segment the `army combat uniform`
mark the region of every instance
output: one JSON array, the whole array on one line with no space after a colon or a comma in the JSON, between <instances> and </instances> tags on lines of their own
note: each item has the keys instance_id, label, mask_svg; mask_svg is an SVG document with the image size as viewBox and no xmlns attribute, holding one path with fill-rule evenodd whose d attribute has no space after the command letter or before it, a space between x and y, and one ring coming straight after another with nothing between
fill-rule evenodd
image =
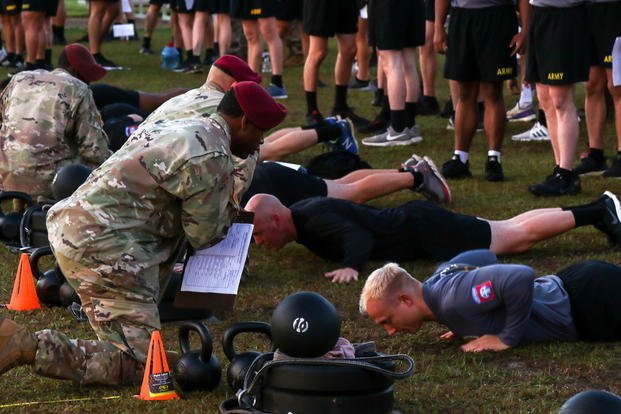
<instances>
[{"instance_id":1,"label":"army combat uniform","mask_svg":"<svg viewBox=\"0 0 621 414\"><path fill-rule=\"evenodd\" d=\"M23 191L34 197L52 197L50 185L57 170L67 164L80 163L93 167L97 167L110 156L107 137L91 93L86 84L62 69L57 69L51 72L38 70L21 72L15 75L0 96L0 188L9 191Z\"/></svg>"},{"instance_id":2,"label":"army combat uniform","mask_svg":"<svg viewBox=\"0 0 621 414\"><path fill-rule=\"evenodd\" d=\"M100 341L70 340L59 332L44 330L37 333L38 343L34 370L42 375L73 380L83 384L124 384L139 381L146 358L151 332L161 328L157 304L161 290L165 285L184 238L196 249L204 248L216 242L225 235L238 206L233 199L233 169L230 130L223 118L215 114L208 118L188 118L142 125L130 138L127 143L89 177L87 181L70 197L54 205L48 214L47 224L51 244L64 274L80 296L83 308Z\"/></svg>"},{"instance_id":3,"label":"army combat uniform","mask_svg":"<svg viewBox=\"0 0 621 414\"><path fill-rule=\"evenodd\" d=\"M144 124L160 122L166 120L185 118L203 118L215 113L219 104L224 96L224 92L215 84L210 84L206 82L202 86L167 100L148 116L143 123ZM251 184L253 174L258 160L258 153L255 153L245 159L239 158L233 155L233 162L235 166L234 177L235 175L235 195L240 200Z\"/></svg>"}]
</instances>

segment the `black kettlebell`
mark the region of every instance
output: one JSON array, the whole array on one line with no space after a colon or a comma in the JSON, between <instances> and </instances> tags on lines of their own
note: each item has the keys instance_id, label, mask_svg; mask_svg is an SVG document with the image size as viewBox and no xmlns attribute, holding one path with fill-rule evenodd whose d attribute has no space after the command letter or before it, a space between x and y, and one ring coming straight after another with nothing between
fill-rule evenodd
<instances>
[{"instance_id":1,"label":"black kettlebell","mask_svg":"<svg viewBox=\"0 0 621 414\"><path fill-rule=\"evenodd\" d=\"M39 265L39 260L45 256L52 255L51 247L41 247L33 250L29 257L31 268L33 272L33 276L37 279L35 286L36 293L40 301L51 306L61 306L60 294L59 296L61 286L65 280L63 274L53 269L51 269L44 272L41 271Z\"/></svg>"},{"instance_id":2,"label":"black kettlebell","mask_svg":"<svg viewBox=\"0 0 621 414\"><path fill-rule=\"evenodd\" d=\"M20 229L23 212L12 212L6 213L0 208L0 239L6 242L20 242ZM24 201L27 207L34 205L32 198L26 193L14 191L0 191L0 202L7 199L18 199Z\"/></svg>"},{"instance_id":3,"label":"black kettlebell","mask_svg":"<svg viewBox=\"0 0 621 414\"><path fill-rule=\"evenodd\" d=\"M242 322L231 326L224 333L222 339L223 350L230 362L227 369L227 382L233 391L235 392L243 387L245 377L249 367L256 358L262 354L257 351L247 351L240 353L236 353L234 347L234 340L237 335L243 333L260 333L264 334L271 340L271 324L263 322Z\"/></svg>"},{"instance_id":4,"label":"black kettlebell","mask_svg":"<svg viewBox=\"0 0 621 414\"><path fill-rule=\"evenodd\" d=\"M81 301L74 288L65 280L62 284L59 289L59 299L62 306L66 307L70 305L75 302L76 303L81 304Z\"/></svg>"},{"instance_id":5,"label":"black kettlebell","mask_svg":"<svg viewBox=\"0 0 621 414\"><path fill-rule=\"evenodd\" d=\"M199 321L186 321L179 327L179 343L182 354L175 365L173 372L175 379L183 391L199 390L212 390L218 386L221 376L221 366L216 356L212 354L213 349L211 336L205 324ZM191 331L195 331L199 335L201 343L201 350L191 350L190 347L189 335Z\"/></svg>"}]
</instances>

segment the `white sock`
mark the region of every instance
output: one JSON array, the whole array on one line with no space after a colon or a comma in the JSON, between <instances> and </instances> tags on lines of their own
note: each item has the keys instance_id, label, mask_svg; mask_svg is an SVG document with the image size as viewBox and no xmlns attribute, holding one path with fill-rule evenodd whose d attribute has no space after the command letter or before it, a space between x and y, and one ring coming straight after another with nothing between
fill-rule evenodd
<instances>
[{"instance_id":1,"label":"white sock","mask_svg":"<svg viewBox=\"0 0 621 414\"><path fill-rule=\"evenodd\" d=\"M464 151L458 150L454 150L454 154L459 156L460 161L464 164L468 161L469 155L469 153Z\"/></svg>"},{"instance_id":2,"label":"white sock","mask_svg":"<svg viewBox=\"0 0 621 414\"><path fill-rule=\"evenodd\" d=\"M519 102L519 106L522 107L528 106L532 105L533 101L533 91L530 85L531 84L522 84L522 85Z\"/></svg>"},{"instance_id":3,"label":"white sock","mask_svg":"<svg viewBox=\"0 0 621 414\"><path fill-rule=\"evenodd\" d=\"M492 150L488 150L488 158L489 156L493 156L497 157L498 162L500 163L501 159L501 153L498 151Z\"/></svg>"}]
</instances>

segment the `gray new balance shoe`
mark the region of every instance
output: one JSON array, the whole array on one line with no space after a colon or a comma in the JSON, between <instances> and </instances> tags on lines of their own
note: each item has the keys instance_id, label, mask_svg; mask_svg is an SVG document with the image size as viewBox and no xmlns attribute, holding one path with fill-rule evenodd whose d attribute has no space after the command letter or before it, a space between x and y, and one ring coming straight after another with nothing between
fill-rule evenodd
<instances>
[{"instance_id":1,"label":"gray new balance shoe","mask_svg":"<svg viewBox=\"0 0 621 414\"><path fill-rule=\"evenodd\" d=\"M422 174L424 179L422 184L413 189L424 195L428 200L441 203L450 203L452 200L451 192L447 183L438 170L434 162L430 158L425 156L423 160L419 161L413 169Z\"/></svg>"},{"instance_id":2,"label":"gray new balance shoe","mask_svg":"<svg viewBox=\"0 0 621 414\"><path fill-rule=\"evenodd\" d=\"M363 139L362 142L364 145L385 147L386 146L399 146L408 145L422 141L423 139L417 126L416 125L410 128L406 128L400 132L396 132L390 125L385 133L380 134Z\"/></svg>"}]
</instances>

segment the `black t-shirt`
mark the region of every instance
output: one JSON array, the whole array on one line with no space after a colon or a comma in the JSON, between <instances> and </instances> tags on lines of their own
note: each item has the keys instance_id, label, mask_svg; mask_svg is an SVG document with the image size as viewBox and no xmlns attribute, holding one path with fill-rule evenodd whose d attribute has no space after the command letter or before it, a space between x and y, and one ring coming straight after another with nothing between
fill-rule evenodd
<instances>
[{"instance_id":1,"label":"black t-shirt","mask_svg":"<svg viewBox=\"0 0 621 414\"><path fill-rule=\"evenodd\" d=\"M403 261L424 257L440 260L446 260L463 251L478 248L489 248L491 237L490 228L488 222L469 216L465 216L445 210L431 203L423 201L414 201L392 208L381 209L344 200L321 197L315 197L294 203L290 207L297 232L297 241L325 259L336 261L342 261L343 265L361 271L368 259Z\"/></svg>"}]
</instances>

